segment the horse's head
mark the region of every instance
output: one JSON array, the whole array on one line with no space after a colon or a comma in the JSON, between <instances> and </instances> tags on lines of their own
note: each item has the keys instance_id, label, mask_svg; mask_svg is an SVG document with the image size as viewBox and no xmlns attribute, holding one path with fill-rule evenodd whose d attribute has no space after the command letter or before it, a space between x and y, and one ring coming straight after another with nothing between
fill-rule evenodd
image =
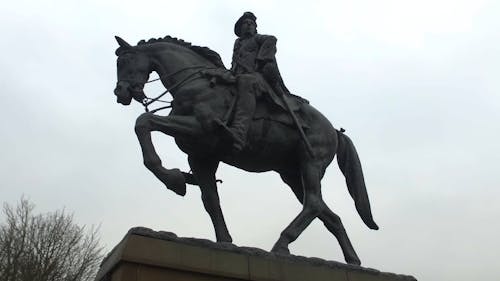
<instances>
[{"instance_id":1,"label":"horse's head","mask_svg":"<svg viewBox=\"0 0 500 281\"><path fill-rule=\"evenodd\" d=\"M141 103L146 97L143 91L144 86L148 79L151 71L151 60L147 54L138 50L119 37L115 37L120 46L116 51L117 59L117 74L118 80L114 93L117 97L117 102L128 106L131 102L132 98Z\"/></svg>"}]
</instances>

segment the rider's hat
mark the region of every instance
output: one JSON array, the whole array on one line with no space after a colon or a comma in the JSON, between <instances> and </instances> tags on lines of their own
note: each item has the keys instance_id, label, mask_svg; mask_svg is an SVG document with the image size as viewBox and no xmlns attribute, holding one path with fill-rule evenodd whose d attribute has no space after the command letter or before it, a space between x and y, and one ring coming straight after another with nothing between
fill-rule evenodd
<instances>
[{"instance_id":1,"label":"rider's hat","mask_svg":"<svg viewBox=\"0 0 500 281\"><path fill-rule=\"evenodd\" d=\"M237 21L235 24L234 29L234 33L239 37L241 36L240 29L242 22L246 19L250 19L256 22L256 16L251 12L245 12Z\"/></svg>"}]
</instances>

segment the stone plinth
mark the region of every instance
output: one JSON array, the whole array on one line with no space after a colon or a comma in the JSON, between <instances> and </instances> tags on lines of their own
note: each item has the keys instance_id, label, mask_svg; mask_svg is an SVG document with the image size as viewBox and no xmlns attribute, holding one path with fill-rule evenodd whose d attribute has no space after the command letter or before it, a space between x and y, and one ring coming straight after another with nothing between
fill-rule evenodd
<instances>
[{"instance_id":1,"label":"stone plinth","mask_svg":"<svg viewBox=\"0 0 500 281\"><path fill-rule=\"evenodd\" d=\"M178 238L175 234L167 232L156 232L146 228L133 228L104 260L95 281L241 281L245 280L264 281L398 281L416 281L414 277L381 272L377 270L314 258L274 254L257 248L239 247L232 244L215 243L207 240L188 238Z\"/></svg>"}]
</instances>

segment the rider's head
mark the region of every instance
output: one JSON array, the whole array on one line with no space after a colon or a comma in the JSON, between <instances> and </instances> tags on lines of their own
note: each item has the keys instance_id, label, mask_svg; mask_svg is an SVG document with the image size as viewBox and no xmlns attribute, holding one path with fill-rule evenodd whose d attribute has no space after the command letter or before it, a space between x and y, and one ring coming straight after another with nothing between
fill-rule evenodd
<instances>
[{"instance_id":1,"label":"rider's head","mask_svg":"<svg viewBox=\"0 0 500 281\"><path fill-rule=\"evenodd\" d=\"M245 12L238 20L235 24L234 29L234 33L239 37L248 37L256 34L257 33L257 29L256 16L251 12Z\"/></svg>"}]
</instances>

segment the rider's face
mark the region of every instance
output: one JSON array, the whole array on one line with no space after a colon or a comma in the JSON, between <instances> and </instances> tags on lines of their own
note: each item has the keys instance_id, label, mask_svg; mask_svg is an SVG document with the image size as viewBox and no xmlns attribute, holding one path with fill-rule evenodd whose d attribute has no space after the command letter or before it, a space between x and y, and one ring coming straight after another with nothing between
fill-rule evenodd
<instances>
[{"instance_id":1,"label":"rider's face","mask_svg":"<svg viewBox=\"0 0 500 281\"><path fill-rule=\"evenodd\" d=\"M256 22L251 19L246 19L242 21L240 29L241 30L241 34L243 37L255 35L256 33Z\"/></svg>"}]
</instances>

